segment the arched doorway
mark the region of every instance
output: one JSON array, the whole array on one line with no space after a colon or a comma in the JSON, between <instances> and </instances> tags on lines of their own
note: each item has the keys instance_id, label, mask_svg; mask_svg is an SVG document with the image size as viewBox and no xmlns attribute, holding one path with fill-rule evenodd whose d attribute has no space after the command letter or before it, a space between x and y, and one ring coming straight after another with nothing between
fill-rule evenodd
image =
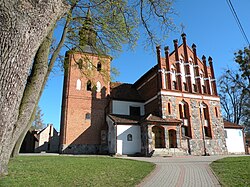
<instances>
[{"instance_id":1,"label":"arched doorway","mask_svg":"<svg viewBox=\"0 0 250 187\"><path fill-rule=\"evenodd\" d=\"M165 132L163 127L159 126L154 126L152 129L153 134L152 138L153 136L153 143L155 148L165 148Z\"/></svg>"},{"instance_id":2,"label":"arched doorway","mask_svg":"<svg viewBox=\"0 0 250 187\"><path fill-rule=\"evenodd\" d=\"M168 131L169 133L168 132L169 136L169 147L172 148L177 148L177 143L176 134L176 130L171 129L171 130Z\"/></svg>"}]
</instances>

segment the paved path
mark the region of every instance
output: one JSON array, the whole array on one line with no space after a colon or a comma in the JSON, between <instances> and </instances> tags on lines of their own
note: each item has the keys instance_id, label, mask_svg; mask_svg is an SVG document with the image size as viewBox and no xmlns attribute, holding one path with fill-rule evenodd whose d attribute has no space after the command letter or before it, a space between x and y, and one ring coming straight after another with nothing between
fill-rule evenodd
<instances>
[{"instance_id":1,"label":"paved path","mask_svg":"<svg viewBox=\"0 0 250 187\"><path fill-rule=\"evenodd\" d=\"M152 162L156 164L156 169L137 186L139 187L216 187L220 186L219 182L213 174L209 166L211 162L218 159L223 158L223 156L188 156L184 157L153 157L149 158L139 157L127 157L130 159Z\"/></svg>"}]
</instances>

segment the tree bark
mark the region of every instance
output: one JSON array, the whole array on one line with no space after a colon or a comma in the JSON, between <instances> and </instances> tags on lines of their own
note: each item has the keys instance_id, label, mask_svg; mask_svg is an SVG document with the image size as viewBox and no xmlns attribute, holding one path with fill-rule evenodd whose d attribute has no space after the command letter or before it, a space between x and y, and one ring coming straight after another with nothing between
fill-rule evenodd
<instances>
[{"instance_id":1,"label":"tree bark","mask_svg":"<svg viewBox=\"0 0 250 187\"><path fill-rule=\"evenodd\" d=\"M7 167L12 150L18 138L25 128L25 124L17 125L18 114L24 111L19 110L24 90L27 83L27 79L32 66L32 62L38 48L58 18L64 14L69 7L61 0L43 0L39 1L33 0L22 0L16 1L0 0L0 81L0 175L5 175L9 172Z\"/></svg>"},{"instance_id":2,"label":"tree bark","mask_svg":"<svg viewBox=\"0 0 250 187\"><path fill-rule=\"evenodd\" d=\"M40 91L44 86L44 81L47 75L48 69L48 60L50 47L52 42L52 37L55 26L49 33L48 35L42 43L39 48L35 56L33 64L31 73L29 76L24 92L19 110L20 110L18 118L16 125L19 126L22 124L26 124L26 126L24 130L18 139L16 143L12 153L12 157L13 157L17 156L20 150L23 141L27 132L30 128L36 112L36 110L40 96Z\"/></svg>"},{"instance_id":3,"label":"tree bark","mask_svg":"<svg viewBox=\"0 0 250 187\"><path fill-rule=\"evenodd\" d=\"M30 84L26 86L23 98L22 103L23 108L25 108L29 107L31 109L29 110L25 110L28 112L20 114L19 116L17 124L20 123L25 123L26 127L23 132L18 139L12 152L12 157L18 156L21 146L26 134L32 125L38 104L39 101L41 96L50 74L53 68L55 61L58 56L66 38L66 35L68 31L68 26L71 20L71 15L73 8L73 6L70 11L68 13L63 31L61 38L55 50L52 55L50 60L48 64L48 62L50 45L52 44L52 34L54 29L52 30L45 41L41 44L34 60L33 70L37 73L33 74L34 75L35 75L39 73L40 77L30 75L31 84ZM36 102L29 102L29 106L28 107L27 104L27 100L32 100L35 98ZM40 64L41 68L40 69L38 65L35 66L35 64ZM36 88L35 90L35 85L40 85ZM32 109L34 111L31 113ZM45 68L41 67L46 67L46 70ZM41 71L40 73L38 72Z\"/></svg>"}]
</instances>

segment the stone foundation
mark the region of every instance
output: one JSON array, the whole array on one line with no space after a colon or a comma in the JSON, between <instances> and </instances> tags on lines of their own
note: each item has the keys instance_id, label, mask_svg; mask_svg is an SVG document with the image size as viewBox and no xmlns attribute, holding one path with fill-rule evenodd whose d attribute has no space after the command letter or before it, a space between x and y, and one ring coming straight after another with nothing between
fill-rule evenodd
<instances>
[{"instance_id":1,"label":"stone foundation","mask_svg":"<svg viewBox=\"0 0 250 187\"><path fill-rule=\"evenodd\" d=\"M62 154L107 154L108 152L108 146L106 145L102 145L96 144L92 145L88 144L81 144L65 145L65 144L61 146L61 150L60 148Z\"/></svg>"}]
</instances>

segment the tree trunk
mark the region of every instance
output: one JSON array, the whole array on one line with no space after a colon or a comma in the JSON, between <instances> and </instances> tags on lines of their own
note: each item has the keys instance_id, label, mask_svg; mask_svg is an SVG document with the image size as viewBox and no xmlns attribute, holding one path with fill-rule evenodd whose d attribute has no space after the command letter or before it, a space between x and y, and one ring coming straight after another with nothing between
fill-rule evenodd
<instances>
[{"instance_id":1,"label":"tree trunk","mask_svg":"<svg viewBox=\"0 0 250 187\"><path fill-rule=\"evenodd\" d=\"M13 157L17 156L20 150L21 146L26 134L32 125L38 104L39 99L41 94L40 95L40 90L43 89L44 85L44 81L47 75L48 69L48 60L50 47L52 42L52 37L55 26L49 33L48 35L42 43L39 48L35 56L31 73L29 77L26 85L21 103L19 110L20 110L18 118L16 125L19 126L22 124L26 124L26 126L24 130L21 134L16 143L12 153L12 157Z\"/></svg>"},{"instance_id":2,"label":"tree trunk","mask_svg":"<svg viewBox=\"0 0 250 187\"><path fill-rule=\"evenodd\" d=\"M32 123L34 120L35 115L38 104L39 101L50 74L53 68L55 61L58 56L66 38L66 35L68 31L68 26L71 20L71 15L73 8L73 6L68 13L63 31L61 38L57 46L55 52L54 50L48 65L49 50L52 40L53 29L47 38L42 44L37 52L36 57L34 61L34 64L43 64L44 68L46 65L46 69L38 66L35 67L33 64L33 70L38 73L44 75L45 70L46 72L46 76L34 77L33 78L32 73L30 77L31 82L35 82L30 84L30 86L26 86L24 94L24 98L21 105L23 104L25 109L27 107L26 104L28 99L34 99L34 94L36 97L36 103L34 102L29 102L31 110L27 110L27 113L22 113L22 115L19 115L19 119L22 118L26 119L26 121L17 120L19 121L16 123L26 123L26 128L25 128L23 133L22 133L17 141L15 146L12 152L12 157L18 156L21 146L26 134L32 125ZM35 85L36 84L40 85L36 89L31 85ZM33 105L33 113L31 113L32 109L32 103ZM39 96L37 97L38 92ZM40 73L38 72L41 71Z\"/></svg>"},{"instance_id":3,"label":"tree trunk","mask_svg":"<svg viewBox=\"0 0 250 187\"><path fill-rule=\"evenodd\" d=\"M0 0L0 81L0 175L5 175L9 172L7 167L12 150L18 138L25 128L25 124L17 125L18 114L24 112L19 110L24 90L27 83L27 79L32 66L32 62L38 48L59 17L63 15L68 7L63 0L43 0L39 1L31 0L22 0L16 1Z\"/></svg>"}]
</instances>

